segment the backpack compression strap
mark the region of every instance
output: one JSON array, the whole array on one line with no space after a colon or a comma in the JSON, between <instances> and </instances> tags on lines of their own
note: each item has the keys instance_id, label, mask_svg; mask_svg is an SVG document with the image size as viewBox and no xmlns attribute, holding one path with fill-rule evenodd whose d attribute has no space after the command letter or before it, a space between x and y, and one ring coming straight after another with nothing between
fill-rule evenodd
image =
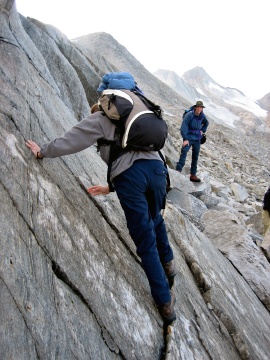
<instances>
[{"instance_id":1,"label":"backpack compression strap","mask_svg":"<svg viewBox=\"0 0 270 360\"><path fill-rule=\"evenodd\" d=\"M153 113L153 111L147 110L143 111L142 111L135 115L129 122L126 128L122 141L122 148L125 148L127 146L127 142L130 128L136 119L140 116L144 114L151 113Z\"/></svg>"}]
</instances>

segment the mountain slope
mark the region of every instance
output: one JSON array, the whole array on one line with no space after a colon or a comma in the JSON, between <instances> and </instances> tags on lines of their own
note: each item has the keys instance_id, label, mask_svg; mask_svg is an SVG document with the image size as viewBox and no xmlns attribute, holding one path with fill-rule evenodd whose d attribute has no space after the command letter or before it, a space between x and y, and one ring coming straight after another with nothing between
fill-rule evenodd
<instances>
[{"instance_id":1,"label":"mountain slope","mask_svg":"<svg viewBox=\"0 0 270 360\"><path fill-rule=\"evenodd\" d=\"M258 101L258 102L261 107L269 112L270 112L270 93L267 94L262 98L259 100Z\"/></svg>"},{"instance_id":2,"label":"mountain slope","mask_svg":"<svg viewBox=\"0 0 270 360\"><path fill-rule=\"evenodd\" d=\"M169 112L175 113L174 108L179 107L183 109L188 106L188 102L171 88L152 75L125 47L120 44L109 34L100 32L102 33L89 34L73 40L72 41L77 47L84 50L87 49L94 53L102 55L102 57L106 58L113 67L119 71L125 71L130 72L138 83L139 87L142 88L145 93L153 99L153 101L157 102L165 109ZM104 74L106 71L104 68Z\"/></svg>"},{"instance_id":3,"label":"mountain slope","mask_svg":"<svg viewBox=\"0 0 270 360\"><path fill-rule=\"evenodd\" d=\"M265 144L266 138L250 137L235 130L211 123L208 138L200 158L201 184L192 184L186 175L175 172L173 161L178 157L181 144L179 134L180 112L184 104L178 94L146 71L140 63L129 64L133 59L129 53L125 58L120 44L114 43L114 49L104 57L105 49L111 47L110 36L107 44L99 37L102 47L95 51L79 48L57 29L34 20L19 17L13 0L0 0L0 122L1 165L0 180L1 212L0 310L1 314L0 333L1 359L57 359L140 360L151 359L238 360L242 359L269 360L270 298L270 265L259 244L262 238L256 225L261 207L260 199L266 186L269 173L269 160L264 167L258 153ZM169 107L176 116L165 115L170 133L164 152L168 160L173 189L169 192L164 215L176 262L177 274L175 285L177 320L167 333L150 293L148 283L126 226L123 211L114 192L107 196L92 197L84 190L89 186L106 183L106 167L94 145L79 153L52 159L37 160L25 145L26 140L33 139L40 145L61 135L89 114L90 106L97 99L96 89L103 73L118 69L120 61L125 69L133 68L139 84L143 88L150 83L153 96ZM122 54L120 58L113 59L113 52Z\"/></svg>"},{"instance_id":4,"label":"mountain slope","mask_svg":"<svg viewBox=\"0 0 270 360\"><path fill-rule=\"evenodd\" d=\"M223 87L216 82L207 74L203 68L199 67L195 67L195 68L183 74L181 79L177 74L170 71L163 70L159 70L153 74L164 82L171 85L172 88L192 103L199 99L204 101L208 115L215 120L216 123L220 123L231 127L240 126L240 132L242 129L256 131L270 131L265 120L266 116L266 111L260 107L258 103L248 98L239 90L231 88Z\"/></svg>"}]
</instances>

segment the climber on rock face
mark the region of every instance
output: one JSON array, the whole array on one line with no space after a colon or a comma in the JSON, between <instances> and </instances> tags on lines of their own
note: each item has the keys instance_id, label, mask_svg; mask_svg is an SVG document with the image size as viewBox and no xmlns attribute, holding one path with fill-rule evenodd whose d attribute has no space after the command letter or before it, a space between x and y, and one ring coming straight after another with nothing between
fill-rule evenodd
<instances>
[{"instance_id":1,"label":"climber on rock face","mask_svg":"<svg viewBox=\"0 0 270 360\"><path fill-rule=\"evenodd\" d=\"M111 168L111 182L113 188L98 185L89 188L88 192L92 195L105 195L114 190L124 211L130 235L136 245L137 253L141 260L142 266L148 279L152 296L165 323L171 323L177 318L174 309L175 297L170 288L176 274L173 251L169 243L165 223L160 211L165 207L167 176L167 170L162 159L157 151L150 151L131 150L122 152L114 161ZM76 153L89 147L100 140L115 141L116 125L101 111L97 111L96 107L92 107L93 112L77 124L63 135L41 146L29 139L25 145L31 150L37 159L53 158ZM108 159L103 157L104 161L108 163ZM101 157L104 152L100 151Z\"/></svg>"}]
</instances>

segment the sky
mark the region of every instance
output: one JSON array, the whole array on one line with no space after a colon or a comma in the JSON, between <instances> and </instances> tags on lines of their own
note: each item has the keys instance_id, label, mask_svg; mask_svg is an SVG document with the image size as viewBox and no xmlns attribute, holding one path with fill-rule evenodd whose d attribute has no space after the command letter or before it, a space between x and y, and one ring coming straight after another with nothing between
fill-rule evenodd
<instances>
[{"instance_id":1,"label":"sky","mask_svg":"<svg viewBox=\"0 0 270 360\"><path fill-rule=\"evenodd\" d=\"M110 34L134 56L150 73L160 69L175 71L180 77L185 72L197 66L202 67L212 79L222 86L236 88L252 99L257 100L270 92L270 62L269 39L269 0L183 0L157 0L153 1L139 0L135 2L124 0L104 0L100 1L82 0L71 1L63 0L15 0L18 12L24 16L34 18L42 22L56 27L70 39L97 32L105 32Z\"/></svg>"}]
</instances>

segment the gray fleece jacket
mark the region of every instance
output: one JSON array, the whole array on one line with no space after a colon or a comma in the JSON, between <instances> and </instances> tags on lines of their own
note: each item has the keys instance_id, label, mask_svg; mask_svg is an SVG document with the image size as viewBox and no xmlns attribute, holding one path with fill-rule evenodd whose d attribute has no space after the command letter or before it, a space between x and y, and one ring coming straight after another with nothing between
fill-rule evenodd
<instances>
[{"instance_id":1,"label":"gray fleece jacket","mask_svg":"<svg viewBox=\"0 0 270 360\"><path fill-rule=\"evenodd\" d=\"M85 149L96 143L98 139L114 140L115 126L102 112L97 112L88 116L82 120L62 136L55 139L45 144L41 147L40 154L44 156L44 157L53 158L76 153ZM130 151L125 153L116 160L113 163L111 171L111 182L118 175L129 168L136 160L141 159L158 160L162 161L158 153L154 151ZM107 146L102 146L100 150L101 158L108 164L109 147Z\"/></svg>"}]
</instances>

